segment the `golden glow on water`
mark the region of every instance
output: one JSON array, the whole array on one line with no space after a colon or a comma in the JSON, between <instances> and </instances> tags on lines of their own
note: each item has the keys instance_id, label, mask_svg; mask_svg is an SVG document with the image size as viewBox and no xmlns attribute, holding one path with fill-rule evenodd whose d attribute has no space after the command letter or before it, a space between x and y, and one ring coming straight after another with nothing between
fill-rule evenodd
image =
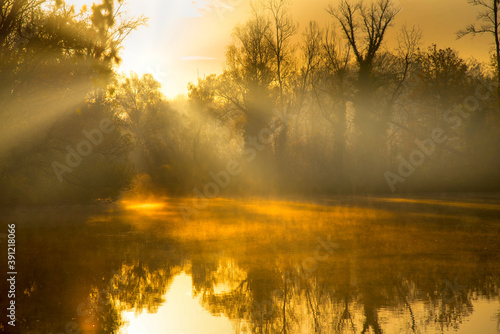
<instances>
[{"instance_id":1,"label":"golden glow on water","mask_svg":"<svg viewBox=\"0 0 500 334\"><path fill-rule=\"evenodd\" d=\"M193 199L144 197L125 198L121 204L95 210L68 208L49 209L41 215L39 209L5 216L18 224L20 244L28 245L19 261L26 270L19 278L25 280L23 287L34 285L29 294L19 294L19 303L30 307L21 317L47 310L36 329L42 333L61 332L73 316L83 334L106 333L226 334L279 333L287 326L287 333L359 333L365 328L367 333L495 333L500 325L499 309L500 261L500 224L496 207L470 206L482 202L458 198L396 199L339 198L309 203L269 200L240 200L212 199L185 221L179 209L181 205L192 206ZM492 197L483 204L496 204L499 199Z\"/></svg>"},{"instance_id":2,"label":"golden glow on water","mask_svg":"<svg viewBox=\"0 0 500 334\"><path fill-rule=\"evenodd\" d=\"M221 315L208 312L200 296L193 296L193 287L191 274L183 272L175 277L165 296L166 302L158 307L158 311L152 314L143 312L137 315L134 311L121 312L125 325L118 334L149 334L162 333L197 334L201 333L218 334L247 333L247 323ZM443 324L441 328L427 327L425 315L428 310L427 302L416 301L411 304L411 309L394 307L381 308L378 313L378 319L385 329L384 333L391 333L398 334L407 332L409 319L413 319L417 328L424 328L426 333L457 333L456 328ZM494 333L496 328L494 320L499 304L493 301L475 300L472 305L475 310L460 328L460 333ZM315 290L319 288L313 282L307 288L305 295L289 295L296 311L295 317L301 333L310 333L311 320L308 308L314 296L309 296L309 289ZM354 302L350 309L352 327L357 328L362 328L364 322L363 305ZM322 313L328 318L342 310L342 305L327 302L322 305ZM218 291L214 291L216 295L229 294L238 287L220 283ZM218 269L226 271L236 269L241 273L241 269L226 263L229 267ZM235 282L243 282L245 277L241 276Z\"/></svg>"},{"instance_id":3,"label":"golden glow on water","mask_svg":"<svg viewBox=\"0 0 500 334\"><path fill-rule=\"evenodd\" d=\"M325 228L332 230L340 229L342 226L357 225L367 220L383 220L394 216L390 213L382 210L359 207L325 206L324 205L271 200L257 200L241 201L222 199L212 199L209 206L202 210L198 210L187 221L183 219L179 211L172 211L172 219L177 218L178 225L176 229L167 232L184 240L233 240L240 238L255 239L256 244L262 241L268 242L270 239L294 241L299 241L311 238L318 233L323 233ZM185 199L181 203L188 206L192 204L192 199ZM144 220L137 220L137 224L144 224ZM344 234L348 231L344 229Z\"/></svg>"},{"instance_id":4,"label":"golden glow on water","mask_svg":"<svg viewBox=\"0 0 500 334\"><path fill-rule=\"evenodd\" d=\"M473 291L484 291L494 297L498 283L482 283L483 277L499 274L494 267L499 242L496 221L492 219L498 207L491 202L484 206L461 200L372 198L324 200L327 205L284 201L212 199L185 221L178 207L192 205L192 199L144 198L123 200L120 221L133 227L123 237L137 233L141 236L137 246L126 251L131 256L118 275L120 284L113 298L115 303L127 307L117 309L124 323L119 334L162 333L234 333L281 332L283 323L287 324L289 333L332 332L333 327L339 333L357 332L363 328L381 328L384 333L410 333L413 325L419 333L451 333L460 327L460 333L494 332L496 311L500 305L494 298L490 301ZM456 278L464 290L452 291L448 302L442 295L444 280L452 282ZM330 252L320 247L326 239L338 245ZM263 305L271 305L272 313L260 313ZM291 280L285 280L285 273L292 273ZM93 226L102 220L92 218ZM108 225L112 222L103 219L102 223Z\"/></svg>"},{"instance_id":5,"label":"golden glow on water","mask_svg":"<svg viewBox=\"0 0 500 334\"><path fill-rule=\"evenodd\" d=\"M126 209L128 210L149 211L156 210L160 210L164 208L165 207L165 203L157 202L159 203L145 203L137 202L123 201L123 205L124 204Z\"/></svg>"},{"instance_id":6,"label":"golden glow on water","mask_svg":"<svg viewBox=\"0 0 500 334\"><path fill-rule=\"evenodd\" d=\"M500 210L500 204L494 204L476 203L464 201L447 201L443 200L423 199L394 198L369 198L372 200L385 202L402 203L409 203L426 204L446 206L456 207L477 209Z\"/></svg>"},{"instance_id":7,"label":"golden glow on water","mask_svg":"<svg viewBox=\"0 0 500 334\"><path fill-rule=\"evenodd\" d=\"M159 307L157 313L151 314L145 312L136 316L134 312L123 312L122 316L127 323L125 327L120 330L120 334L184 334L198 334L202 333L215 334L233 333L232 325L229 319L224 316L215 316L211 314L200 305L199 298L192 296L192 289L193 289L191 277L183 272L174 278L171 286L165 297L166 302Z\"/></svg>"}]
</instances>

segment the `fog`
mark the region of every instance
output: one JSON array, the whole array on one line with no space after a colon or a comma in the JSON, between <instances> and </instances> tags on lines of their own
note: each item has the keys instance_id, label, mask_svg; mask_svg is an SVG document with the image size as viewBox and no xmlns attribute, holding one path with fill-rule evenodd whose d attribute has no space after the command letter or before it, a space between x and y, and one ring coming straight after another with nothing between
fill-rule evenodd
<instances>
[{"instance_id":1,"label":"fog","mask_svg":"<svg viewBox=\"0 0 500 334\"><path fill-rule=\"evenodd\" d=\"M327 7L331 23L324 27L312 20L301 32L290 14L288 1L256 1L247 21L234 27L232 41L225 49L226 57L222 74L203 76L188 86L188 95L169 100L162 93L160 84L151 74L118 73L121 43L127 35L146 22L145 18L128 18L126 9L109 0L80 12L62 2L24 0L4 2L0 22L1 131L0 140L0 206L101 203L142 196L156 195L199 198L256 196L265 197L323 198L334 195L400 194L498 191L500 186L499 163L500 154L498 64L495 51L489 64L462 58L460 51L433 45L422 45L419 27L394 28L393 23L399 12L397 5L387 0L366 3L344 2ZM469 26L458 37L479 33Z\"/></svg>"},{"instance_id":2,"label":"fog","mask_svg":"<svg viewBox=\"0 0 500 334\"><path fill-rule=\"evenodd\" d=\"M128 12L124 1L107 0L78 10L62 1L0 0L0 222L0 243L6 240L1 306L6 315L0 323L0 332L47 333L331 333L408 333L491 332L500 329L499 297L500 213L500 45L492 50L488 64L464 57L461 51L423 42L419 27L395 26L401 10L393 0L364 1L342 0L320 9L330 17L329 23L311 21L300 29L291 14L289 0L256 0L247 18L233 28L220 72L202 76L187 85L188 94L170 99L154 74L121 73L124 41L148 20ZM481 15L448 38L488 38L492 43L500 38L497 25L490 25L500 12L483 1L469 1ZM206 31L198 31L199 38L209 40Z\"/></svg>"}]
</instances>

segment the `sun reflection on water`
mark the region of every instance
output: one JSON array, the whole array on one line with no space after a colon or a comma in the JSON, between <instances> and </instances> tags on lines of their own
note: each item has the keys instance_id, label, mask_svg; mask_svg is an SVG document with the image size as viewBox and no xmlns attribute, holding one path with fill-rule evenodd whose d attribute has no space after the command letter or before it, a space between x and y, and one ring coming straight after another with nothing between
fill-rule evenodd
<instances>
[{"instance_id":1,"label":"sun reflection on water","mask_svg":"<svg viewBox=\"0 0 500 334\"><path fill-rule=\"evenodd\" d=\"M472 333L484 323L485 332L494 332L497 302L487 305L485 299L471 300L470 294L460 292L450 301L443 300L441 290L443 279L459 278L460 283L470 290L480 284L475 281L495 258L486 257L479 262L476 253L485 254L483 247L496 244L496 237L463 223L464 216L476 217L476 209L496 211L497 207L477 207L461 201L415 200L378 198L365 205L362 200L346 203L328 202L328 205L259 200L237 201L215 199L188 220L184 220L178 209L180 204L189 204L191 199L142 198L122 201L127 222L143 233L154 230L154 237L148 236L152 254L161 254L149 266L154 273L158 262L169 256L180 257L180 261L168 260L168 268L176 268L160 285L158 307L148 313L131 307L120 314L125 324L119 333L252 333L261 328L274 332L285 325L291 332L312 333L314 328L347 333L352 328L383 328L385 333L399 333L422 330L428 333L452 333L459 325L462 333ZM316 262L317 267L304 276L303 271L305 261L315 256L319 236L341 245L324 260ZM387 210L389 204L378 204L391 201L415 205L401 211ZM489 220L478 217L477 222L492 224ZM489 285L491 291L484 294L495 293L495 286ZM471 312L476 307L481 307L481 312ZM472 276L472 268L480 272ZM460 206L460 215L454 210ZM271 308L261 309L262 304Z\"/></svg>"},{"instance_id":2,"label":"sun reflection on water","mask_svg":"<svg viewBox=\"0 0 500 334\"><path fill-rule=\"evenodd\" d=\"M192 296L192 281L191 277L185 273L181 273L174 278L171 286L165 296L166 302L159 307L157 312L153 314L145 312L136 316L134 310L121 313L126 324L119 332L119 334L152 334L156 333L183 334L189 334L210 333L217 334L234 333L231 322L226 316L215 316L203 308L200 303L199 298Z\"/></svg>"},{"instance_id":3,"label":"sun reflection on water","mask_svg":"<svg viewBox=\"0 0 500 334\"><path fill-rule=\"evenodd\" d=\"M166 203L156 202L151 203L147 202L138 202L128 201L124 201L122 202L127 210L149 211L156 210L160 210L164 208Z\"/></svg>"}]
</instances>

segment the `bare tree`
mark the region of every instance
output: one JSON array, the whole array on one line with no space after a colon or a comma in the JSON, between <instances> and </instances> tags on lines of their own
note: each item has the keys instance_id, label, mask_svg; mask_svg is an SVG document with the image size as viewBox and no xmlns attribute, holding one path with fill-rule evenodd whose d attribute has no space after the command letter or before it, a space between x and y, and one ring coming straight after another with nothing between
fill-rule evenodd
<instances>
[{"instance_id":1,"label":"bare tree","mask_svg":"<svg viewBox=\"0 0 500 334\"><path fill-rule=\"evenodd\" d=\"M358 67L356 90L354 98L355 117L354 119L358 136L358 166L372 166L367 173L365 182L369 189L373 190L380 170L385 162L383 151L385 147L385 137L387 126L387 119L384 108L379 112L375 98L375 93L379 86L375 76L375 70L380 59L381 48L388 29L392 24L400 9L395 7L392 0L379 0L366 6L362 1L354 2L347 0L342 0L337 7L329 6L328 11L337 21L345 38L351 49Z\"/></svg>"},{"instance_id":2,"label":"bare tree","mask_svg":"<svg viewBox=\"0 0 500 334\"><path fill-rule=\"evenodd\" d=\"M297 26L293 21L288 13L288 9L290 5L290 0L267 0L265 7L271 14L271 22L273 34L269 42L276 61L276 76L278 81L280 94L280 104L283 105L283 87L284 75L285 75L283 66L288 57L291 55L292 51L289 44L290 40L297 30Z\"/></svg>"},{"instance_id":3,"label":"bare tree","mask_svg":"<svg viewBox=\"0 0 500 334\"><path fill-rule=\"evenodd\" d=\"M316 21L311 21L303 35L303 44L302 48L303 58L303 66L301 72L300 91L302 97L306 91L308 87L313 85L314 75L321 65L322 61L322 44L323 32Z\"/></svg>"},{"instance_id":4,"label":"bare tree","mask_svg":"<svg viewBox=\"0 0 500 334\"><path fill-rule=\"evenodd\" d=\"M499 19L499 12L500 0L468 0L469 4L480 7L480 10L477 19L481 24L479 25L471 24L457 33L458 38L461 38L467 35L471 35L473 36L485 34L490 34L494 37L496 67L497 73L497 78L500 79L500 43L499 28L500 24ZM500 97L500 85L497 89L498 94Z\"/></svg>"},{"instance_id":5,"label":"bare tree","mask_svg":"<svg viewBox=\"0 0 500 334\"><path fill-rule=\"evenodd\" d=\"M322 115L333 126L334 136L333 161L336 178L336 182L339 189L344 189L347 185L344 171L347 127L346 117L347 109L347 102L349 98L347 78L350 71L351 50L350 45L343 43L332 27L325 30L323 38L321 42L321 64L319 81L315 86L313 92Z\"/></svg>"},{"instance_id":6,"label":"bare tree","mask_svg":"<svg viewBox=\"0 0 500 334\"><path fill-rule=\"evenodd\" d=\"M233 106L244 115L244 130L246 143L262 129L266 127L272 115L273 107L272 100L276 100L272 87L275 81L274 54L269 42L271 38L270 23L261 8L253 7L253 14L251 19L243 25L237 26L233 32L233 43L227 48L226 57L226 69L222 75L217 95Z\"/></svg>"},{"instance_id":7,"label":"bare tree","mask_svg":"<svg viewBox=\"0 0 500 334\"><path fill-rule=\"evenodd\" d=\"M287 112L285 109L285 104L284 87L286 79L290 75L289 65L293 56L293 50L290 45L290 41L297 30L297 26L293 21L289 14L290 0L265 0L264 7L270 14L271 18L270 27L271 33L268 41L274 56L276 79L278 83L279 95L278 109L282 116ZM286 147L286 143L288 131L288 122L282 122L280 131L276 139L275 149L278 156L283 160Z\"/></svg>"},{"instance_id":8,"label":"bare tree","mask_svg":"<svg viewBox=\"0 0 500 334\"><path fill-rule=\"evenodd\" d=\"M337 9L330 5L328 11L339 23L346 39L349 43L356 58L359 68L359 76L362 83L368 84L373 67L375 59L384 39L387 30L391 25L399 10L393 6L392 0L381 0L368 6L364 6L362 2L352 3L347 0L342 0Z\"/></svg>"}]
</instances>

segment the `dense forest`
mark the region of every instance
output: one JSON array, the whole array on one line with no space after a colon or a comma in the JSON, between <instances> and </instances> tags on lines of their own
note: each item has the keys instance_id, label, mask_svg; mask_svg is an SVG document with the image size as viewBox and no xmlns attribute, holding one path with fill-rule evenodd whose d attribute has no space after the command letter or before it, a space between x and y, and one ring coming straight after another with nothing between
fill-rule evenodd
<instances>
[{"instance_id":1,"label":"dense forest","mask_svg":"<svg viewBox=\"0 0 500 334\"><path fill-rule=\"evenodd\" d=\"M463 58L457 50L422 44L419 27L396 27L393 23L400 9L390 0L360 2L345 0L326 9L331 16L330 26L322 26L314 21L300 28L289 13L290 2L283 0L264 0L254 3L248 21L234 27L222 73L204 76L188 86L189 95L169 101L161 91L161 84L151 75L123 74L118 71L122 41L148 20L143 17L130 18L122 1L108 0L77 10L61 1L21 0L0 0L0 189L0 206L109 202L118 199L124 192L132 189L174 196L194 197L286 195L321 196L339 194L475 191L498 191L500 187L500 107L499 88L500 54L497 5L490 7L487 2L472 1L471 10L479 10L478 22L457 29L457 35L449 38L471 38L467 35L488 34L494 47L489 65Z\"/></svg>"}]
</instances>

